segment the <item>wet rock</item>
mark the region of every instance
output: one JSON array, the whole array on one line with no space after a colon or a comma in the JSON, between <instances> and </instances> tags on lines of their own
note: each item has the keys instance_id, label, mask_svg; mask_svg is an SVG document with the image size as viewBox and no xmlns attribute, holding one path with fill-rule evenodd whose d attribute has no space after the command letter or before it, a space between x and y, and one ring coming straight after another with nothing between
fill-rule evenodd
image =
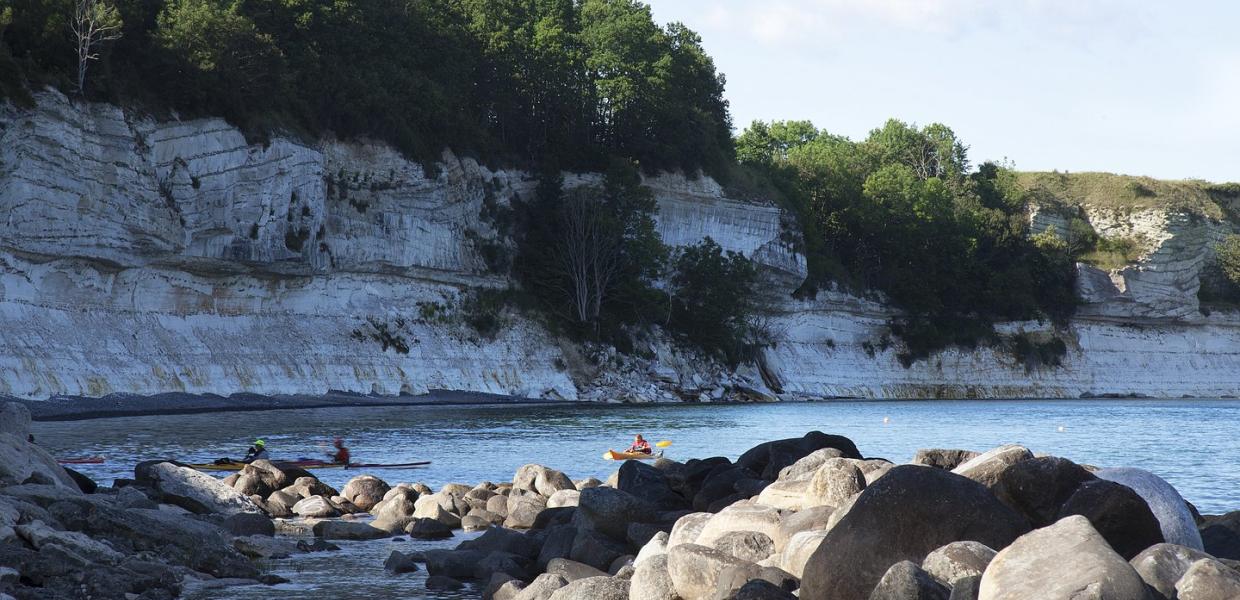
<instances>
[{"instance_id":1,"label":"wet rock","mask_svg":"<svg viewBox=\"0 0 1240 600\"><path fill-rule=\"evenodd\" d=\"M567 559L557 558L548 562L546 570L546 573L554 574L558 575L571 582L580 579L602 576L607 576L607 573L597 568Z\"/></svg>"},{"instance_id":2,"label":"wet rock","mask_svg":"<svg viewBox=\"0 0 1240 600\"><path fill-rule=\"evenodd\" d=\"M721 574L726 567L749 564L746 562L709 547L693 544L682 544L668 549L668 571L677 594L685 600L704 600L712 597Z\"/></svg>"},{"instance_id":3,"label":"wet rock","mask_svg":"<svg viewBox=\"0 0 1240 600\"><path fill-rule=\"evenodd\" d=\"M1150 546L1164 542L1160 524L1143 499L1132 490L1120 484L1104 480L1085 482L1061 508L1060 517L1079 515L1086 517L1094 528L1103 536L1114 550L1127 560L1131 559Z\"/></svg>"},{"instance_id":4,"label":"wet rock","mask_svg":"<svg viewBox=\"0 0 1240 600\"><path fill-rule=\"evenodd\" d=\"M1219 516L1204 517L1201 527L1200 533L1205 551L1216 557L1234 560L1240 560L1240 511L1235 511Z\"/></svg>"},{"instance_id":5,"label":"wet rock","mask_svg":"<svg viewBox=\"0 0 1240 600\"><path fill-rule=\"evenodd\" d=\"M166 462L150 465L141 471L138 481L147 485L159 493L163 501L176 505L198 514L215 514L230 515L240 513L262 513L261 509L246 496L225 485L219 479L187 467L183 467Z\"/></svg>"},{"instance_id":6,"label":"wet rock","mask_svg":"<svg viewBox=\"0 0 1240 600\"><path fill-rule=\"evenodd\" d=\"M341 492L342 496L363 511L368 511L384 499L384 497L391 488L385 481L368 474L363 474L349 480Z\"/></svg>"},{"instance_id":7,"label":"wet rock","mask_svg":"<svg viewBox=\"0 0 1240 600\"><path fill-rule=\"evenodd\" d=\"M551 595L550 600L628 600L628 590L629 584L628 580L610 577L593 577L570 582L565 586L557 590Z\"/></svg>"},{"instance_id":8,"label":"wet rock","mask_svg":"<svg viewBox=\"0 0 1240 600\"><path fill-rule=\"evenodd\" d=\"M904 560L920 563L929 552L953 541L973 540L994 548L1005 547L1028 528L1024 519L999 501L982 484L947 471L915 465L902 465L895 468L861 494L847 513L827 534L804 568L801 595L802 600L841 599L865 599L891 565Z\"/></svg>"},{"instance_id":9,"label":"wet rock","mask_svg":"<svg viewBox=\"0 0 1240 600\"><path fill-rule=\"evenodd\" d=\"M527 586L522 589L520 593L515 596L514 600L549 600L554 592L568 585L569 581L564 577L558 574L549 572L538 576Z\"/></svg>"},{"instance_id":10,"label":"wet rock","mask_svg":"<svg viewBox=\"0 0 1240 600\"><path fill-rule=\"evenodd\" d=\"M326 520L315 523L312 530L316 537L325 539L344 540L369 540L387 537L391 534L383 529L377 528L368 523L364 523L345 521Z\"/></svg>"},{"instance_id":11,"label":"wet rock","mask_svg":"<svg viewBox=\"0 0 1240 600\"><path fill-rule=\"evenodd\" d=\"M26 524L18 525L14 528L18 536L24 540L33 548L41 551L53 546L67 550L93 563L115 564L122 558L122 554L118 552L108 543L94 540L89 536L79 532L54 529L42 521L36 520Z\"/></svg>"},{"instance_id":12,"label":"wet rock","mask_svg":"<svg viewBox=\"0 0 1240 600\"><path fill-rule=\"evenodd\" d=\"M1175 587L1178 600L1234 600L1240 597L1240 573L1216 560L1205 558L1193 563Z\"/></svg>"},{"instance_id":13,"label":"wet rock","mask_svg":"<svg viewBox=\"0 0 1240 600\"><path fill-rule=\"evenodd\" d=\"M440 575L454 578L465 579L472 578L474 573L474 566L487 555L477 550L454 550L432 549L423 552L428 573L432 575Z\"/></svg>"},{"instance_id":14,"label":"wet rock","mask_svg":"<svg viewBox=\"0 0 1240 600\"><path fill-rule=\"evenodd\" d=\"M957 466L950 472L967 477L988 487L994 487L998 482L1003 472L1009 467L1021 461L1033 458L1033 454L1026 448L1016 445L1006 445L992 449L973 458Z\"/></svg>"},{"instance_id":15,"label":"wet rock","mask_svg":"<svg viewBox=\"0 0 1240 600\"><path fill-rule=\"evenodd\" d=\"M950 543L931 552L922 562L921 568L938 582L949 587L954 587L957 581L969 577L980 577L996 554L996 551L981 543L969 541Z\"/></svg>"},{"instance_id":16,"label":"wet rock","mask_svg":"<svg viewBox=\"0 0 1240 600\"><path fill-rule=\"evenodd\" d=\"M272 559L279 559L286 558L301 551L295 542L275 538L265 535L252 535L233 538L233 547L246 556L253 558Z\"/></svg>"},{"instance_id":17,"label":"wet rock","mask_svg":"<svg viewBox=\"0 0 1240 600\"><path fill-rule=\"evenodd\" d=\"M821 505L838 506L855 494L860 492L866 487L865 476L858 467L847 459L841 458L832 458L826 460L815 472L811 479L806 494L806 505Z\"/></svg>"},{"instance_id":18,"label":"wet rock","mask_svg":"<svg viewBox=\"0 0 1240 600\"><path fill-rule=\"evenodd\" d=\"M978 456L979 452L957 449L919 449L911 463L947 470L952 470L964 463Z\"/></svg>"},{"instance_id":19,"label":"wet rock","mask_svg":"<svg viewBox=\"0 0 1240 600\"><path fill-rule=\"evenodd\" d=\"M1140 496L1160 523L1164 541L1199 550L1204 549L1201 537L1193 517L1186 503L1174 487L1159 477L1147 471L1134 468L1107 468L1094 473L1099 478L1115 482L1130 488Z\"/></svg>"},{"instance_id":20,"label":"wet rock","mask_svg":"<svg viewBox=\"0 0 1240 600\"><path fill-rule=\"evenodd\" d=\"M950 593L950 589L937 581L925 571L910 561L902 561L891 566L880 580L869 596L869 600L948 600Z\"/></svg>"},{"instance_id":21,"label":"wet rock","mask_svg":"<svg viewBox=\"0 0 1240 600\"><path fill-rule=\"evenodd\" d=\"M629 597L633 599L654 600L677 600L677 595L668 570L668 559L666 554L658 554L638 561L629 583Z\"/></svg>"},{"instance_id":22,"label":"wet rock","mask_svg":"<svg viewBox=\"0 0 1240 600\"><path fill-rule=\"evenodd\" d=\"M427 578L425 585L426 589L440 591L453 591L462 589L465 587L463 583L451 577L440 575L432 575Z\"/></svg>"},{"instance_id":23,"label":"wet rock","mask_svg":"<svg viewBox=\"0 0 1240 600\"><path fill-rule=\"evenodd\" d=\"M774 543L768 535L754 531L735 531L726 534L714 541L713 547L718 550L741 560L753 563L757 563L771 556L774 552Z\"/></svg>"},{"instance_id":24,"label":"wet rock","mask_svg":"<svg viewBox=\"0 0 1240 600\"><path fill-rule=\"evenodd\" d=\"M260 535L275 536L275 528L271 519L263 515L254 513L239 513L227 517L223 522L224 528L234 535L241 536Z\"/></svg>"},{"instance_id":25,"label":"wet rock","mask_svg":"<svg viewBox=\"0 0 1240 600\"><path fill-rule=\"evenodd\" d=\"M982 577L979 597L984 600L1025 600L1031 598L1050 600L1073 600L1081 598L1093 598L1099 600L1139 600L1147 597L1145 585L1134 569L1110 547L1083 516L1069 516L1050 526L1025 534L996 555Z\"/></svg>"},{"instance_id":26,"label":"wet rock","mask_svg":"<svg viewBox=\"0 0 1240 600\"><path fill-rule=\"evenodd\" d=\"M488 529L484 534L474 539L465 541L458 545L458 549L465 550L475 550L487 554L498 552L504 552L528 558L533 558L538 555L540 542L528 535L512 530L497 527Z\"/></svg>"},{"instance_id":27,"label":"wet rock","mask_svg":"<svg viewBox=\"0 0 1240 600\"><path fill-rule=\"evenodd\" d=\"M297 515L304 518L330 518L340 516L340 512L328 499L321 496L311 496L298 501L292 508L292 512Z\"/></svg>"},{"instance_id":28,"label":"wet rock","mask_svg":"<svg viewBox=\"0 0 1240 600\"><path fill-rule=\"evenodd\" d=\"M399 551L393 551L386 560L384 564L384 568L388 573L399 574L419 571L419 568L416 562L409 556Z\"/></svg>"},{"instance_id":29,"label":"wet rock","mask_svg":"<svg viewBox=\"0 0 1240 600\"><path fill-rule=\"evenodd\" d=\"M1078 465L1066 459L1048 456L1019 461L1000 473L998 481L992 490L1000 500L1026 517L1034 528L1043 527L1057 521L1061 508L1083 483L1097 480L1094 476Z\"/></svg>"},{"instance_id":30,"label":"wet rock","mask_svg":"<svg viewBox=\"0 0 1240 600\"><path fill-rule=\"evenodd\" d=\"M438 520L426 518L416 518L406 526L405 531L412 539L427 540L449 539L453 536L452 529L447 525Z\"/></svg>"},{"instance_id":31,"label":"wet rock","mask_svg":"<svg viewBox=\"0 0 1240 600\"><path fill-rule=\"evenodd\" d=\"M471 532L482 531L488 528L492 525L492 522L486 519L476 515L471 512L471 514L467 515L461 519L461 527L464 532Z\"/></svg>"},{"instance_id":32,"label":"wet rock","mask_svg":"<svg viewBox=\"0 0 1240 600\"><path fill-rule=\"evenodd\" d=\"M1196 561L1212 558L1204 552L1173 544L1161 543L1147 548L1131 560L1130 563L1145 583L1159 595L1159 600L1172 600L1176 598L1176 584Z\"/></svg>"},{"instance_id":33,"label":"wet rock","mask_svg":"<svg viewBox=\"0 0 1240 600\"><path fill-rule=\"evenodd\" d=\"M527 571L526 567L528 560L508 552L497 551L487 555L474 566L473 578L482 581L488 581L493 574L502 573L517 579L527 579L531 576Z\"/></svg>"}]
</instances>

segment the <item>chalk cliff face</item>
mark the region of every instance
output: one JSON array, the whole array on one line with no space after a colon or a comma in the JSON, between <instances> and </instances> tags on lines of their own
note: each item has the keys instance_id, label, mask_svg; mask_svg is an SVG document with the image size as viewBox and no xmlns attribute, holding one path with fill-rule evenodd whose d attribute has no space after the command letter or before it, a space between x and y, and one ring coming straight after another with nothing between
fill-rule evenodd
<instances>
[{"instance_id":1,"label":"chalk cliff face","mask_svg":"<svg viewBox=\"0 0 1240 600\"><path fill-rule=\"evenodd\" d=\"M708 400L735 397L1077 396L1082 394L1233 395L1240 389L1240 321L1224 316L1202 317L1196 305L1197 276L1207 247L1227 229L1223 224L1157 211L1127 219L1089 215L1095 225L1147 229L1150 251L1138 265L1112 275L1083 267L1080 290L1086 305L1066 333L1071 348L1063 369L1029 370L1000 350L948 351L905 369L883 339L890 308L833 291L812 300L792 300L791 292L805 275L805 258L792 249L790 218L772 205L733 200L711 179L664 175L646 180L659 203L658 230L668 244L683 245L710 238L763 264L772 303L767 318L777 340L757 364L730 371L652 334L646 342L652 358L629 357L556 339L534 322L514 313L493 340L464 325L459 306L477 290L508 285L486 269L480 246L503 242L488 215L518 196L532 194L537 182L526 172L490 169L446 152L432 173L381 143L327 140L311 144L280 137L253 143L222 120L158 121L105 105L78 105L47 91L34 109L0 108L0 394L40 399L59 394L194 392L321 393L331 390L392 394L447 388L565 399ZM1017 322L1004 329L1046 335L1050 326ZM566 186L596 184L596 174L568 174Z\"/></svg>"}]
</instances>

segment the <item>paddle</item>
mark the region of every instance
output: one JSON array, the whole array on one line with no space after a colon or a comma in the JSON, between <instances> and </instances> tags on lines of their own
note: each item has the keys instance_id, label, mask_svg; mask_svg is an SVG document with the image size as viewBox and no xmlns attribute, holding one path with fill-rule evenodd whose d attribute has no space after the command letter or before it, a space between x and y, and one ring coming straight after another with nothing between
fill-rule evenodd
<instances>
[{"instance_id":1,"label":"paddle","mask_svg":"<svg viewBox=\"0 0 1240 600\"><path fill-rule=\"evenodd\" d=\"M656 443L655 446L660 448L664 448L668 447L672 445L672 442L669 440L664 440Z\"/></svg>"}]
</instances>

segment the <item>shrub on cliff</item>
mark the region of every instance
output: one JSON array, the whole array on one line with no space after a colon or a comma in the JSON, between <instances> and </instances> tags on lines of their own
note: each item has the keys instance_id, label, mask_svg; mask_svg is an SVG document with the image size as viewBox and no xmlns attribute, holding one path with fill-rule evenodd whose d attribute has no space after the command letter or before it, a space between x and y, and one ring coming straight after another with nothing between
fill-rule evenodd
<instances>
[{"instance_id":1,"label":"shrub on cliff","mask_svg":"<svg viewBox=\"0 0 1240 600\"><path fill-rule=\"evenodd\" d=\"M759 340L754 339L755 329L750 321L754 306L757 271L751 261L738 252L725 251L708 236L703 242L683 249L676 261L671 280L671 313L668 323L669 328L706 352L719 354L732 365L739 363Z\"/></svg>"}]
</instances>

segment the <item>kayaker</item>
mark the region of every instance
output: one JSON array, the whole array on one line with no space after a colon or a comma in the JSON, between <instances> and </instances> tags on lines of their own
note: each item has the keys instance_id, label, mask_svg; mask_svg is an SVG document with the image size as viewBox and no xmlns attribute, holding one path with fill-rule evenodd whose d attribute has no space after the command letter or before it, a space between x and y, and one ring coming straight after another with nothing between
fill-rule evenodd
<instances>
[{"instance_id":1,"label":"kayaker","mask_svg":"<svg viewBox=\"0 0 1240 600\"><path fill-rule=\"evenodd\" d=\"M350 464L350 452L344 445L342 437L337 437L334 442L335 452L328 454L331 458L332 463L345 465Z\"/></svg>"},{"instance_id":2,"label":"kayaker","mask_svg":"<svg viewBox=\"0 0 1240 600\"><path fill-rule=\"evenodd\" d=\"M256 439L253 445L247 451L241 462L250 463L256 460L265 459L269 459L269 454L265 447L265 441L261 439Z\"/></svg>"},{"instance_id":3,"label":"kayaker","mask_svg":"<svg viewBox=\"0 0 1240 600\"><path fill-rule=\"evenodd\" d=\"M645 440L641 434L637 434L632 445L625 452L632 452L648 454L652 453L651 445Z\"/></svg>"}]
</instances>

